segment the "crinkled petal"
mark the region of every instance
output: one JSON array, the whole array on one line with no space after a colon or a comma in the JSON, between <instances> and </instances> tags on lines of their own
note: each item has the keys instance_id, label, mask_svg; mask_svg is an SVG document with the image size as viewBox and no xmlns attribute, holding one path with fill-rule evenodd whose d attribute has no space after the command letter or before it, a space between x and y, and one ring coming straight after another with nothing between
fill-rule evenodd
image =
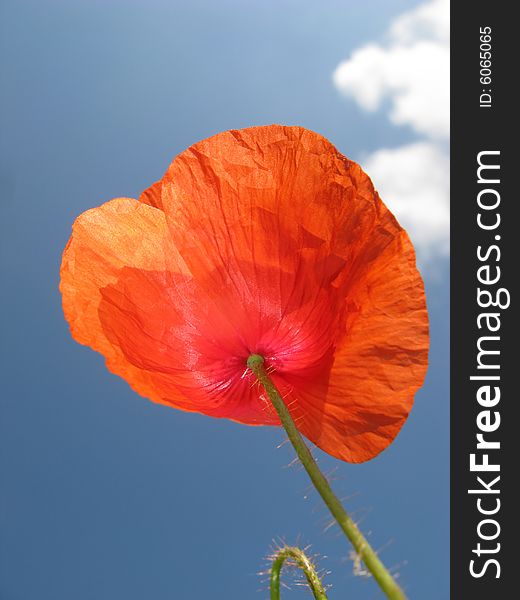
<instances>
[{"instance_id":1,"label":"crinkled petal","mask_svg":"<svg viewBox=\"0 0 520 600\"><path fill-rule=\"evenodd\" d=\"M129 265L140 273L145 274L159 270L181 271L182 267L170 239L163 212L132 199L118 198L83 213L74 223L72 235L63 254L60 287L65 317L69 323L72 335L79 343L87 345L104 355L109 370L124 378L138 393L155 401L190 409L190 403L174 386L171 381L161 381L157 374L132 363L103 327L100 310L107 288L119 284Z\"/></svg>"},{"instance_id":2,"label":"crinkled petal","mask_svg":"<svg viewBox=\"0 0 520 600\"><path fill-rule=\"evenodd\" d=\"M414 251L406 233L396 227L394 239L348 291L345 333L335 348L333 364L326 380L314 389L302 389L299 396L301 431L322 449L337 457L350 462L362 462L373 458L391 443L403 425L412 407L414 395L423 382L428 363L428 321L422 280L415 266Z\"/></svg>"},{"instance_id":3,"label":"crinkled petal","mask_svg":"<svg viewBox=\"0 0 520 600\"><path fill-rule=\"evenodd\" d=\"M222 133L192 146L175 159L163 179L141 194L140 202L119 199L79 217L61 269L65 312L75 338L105 354L110 369L127 379L137 392L181 408L251 424L274 424L280 421L246 365L249 354L262 354L302 433L328 453L355 463L374 457L394 439L407 416L427 368L428 326L423 287L409 239L379 198L366 174L322 137L303 128L272 125Z\"/></svg>"}]
</instances>

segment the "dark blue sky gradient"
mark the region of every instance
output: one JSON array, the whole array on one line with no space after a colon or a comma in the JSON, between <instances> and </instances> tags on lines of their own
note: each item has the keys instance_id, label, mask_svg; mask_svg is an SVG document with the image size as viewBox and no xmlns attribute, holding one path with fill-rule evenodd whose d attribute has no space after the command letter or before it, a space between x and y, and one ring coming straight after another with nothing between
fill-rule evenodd
<instances>
[{"instance_id":1,"label":"dark blue sky gradient","mask_svg":"<svg viewBox=\"0 0 520 600\"><path fill-rule=\"evenodd\" d=\"M324 532L328 517L300 468L285 468L293 456L279 429L248 427L154 405L133 393L124 381L108 373L100 356L72 341L61 311L58 281L60 257L76 215L117 195L134 197L163 174L173 157L195 141L226 129L267 123L300 124L327 136L345 155L358 160L365 152L415 139L409 129L392 127L382 114L368 115L338 95L331 82L332 69L358 45L382 37L392 17L417 3L402 0L340 1L241 1L28 1L3 0L0 5L1 132L0 201L2 404L0 426L0 599L9 600L264 599L269 594L259 575L274 538L311 543L332 585L330 599L376 600L382 596L372 580L353 576L348 545L334 528ZM388 565L397 569L412 600L438 600L448 597L448 311L447 264L440 264L426 281L432 328L431 367L411 416L395 443L378 458L364 465L347 465L316 451L324 471L334 470L334 486ZM284 598L309 597L295 587Z\"/></svg>"}]
</instances>

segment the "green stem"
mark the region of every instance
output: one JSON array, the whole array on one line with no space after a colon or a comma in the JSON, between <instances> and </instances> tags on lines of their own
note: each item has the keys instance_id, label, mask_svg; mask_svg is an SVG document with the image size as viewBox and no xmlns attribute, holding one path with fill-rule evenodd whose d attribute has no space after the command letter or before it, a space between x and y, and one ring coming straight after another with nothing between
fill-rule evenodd
<instances>
[{"instance_id":1,"label":"green stem","mask_svg":"<svg viewBox=\"0 0 520 600\"><path fill-rule=\"evenodd\" d=\"M270 582L270 600L280 600L280 576L282 567L287 560L291 559L303 570L310 588L314 596L315 600L327 600L326 593L313 564L308 558L302 550L296 547L289 547L287 546L277 551L272 564Z\"/></svg>"},{"instance_id":2,"label":"green stem","mask_svg":"<svg viewBox=\"0 0 520 600\"><path fill-rule=\"evenodd\" d=\"M254 353L247 359L247 365L256 376L258 380L263 387L276 410L291 442L299 458L318 492L342 530L350 541L358 555L386 595L391 600L406 600L405 595L390 573L380 560L377 555L359 529L347 513L338 498L332 490L327 480L320 470L297 428L286 405L273 382L265 370L263 357Z\"/></svg>"}]
</instances>

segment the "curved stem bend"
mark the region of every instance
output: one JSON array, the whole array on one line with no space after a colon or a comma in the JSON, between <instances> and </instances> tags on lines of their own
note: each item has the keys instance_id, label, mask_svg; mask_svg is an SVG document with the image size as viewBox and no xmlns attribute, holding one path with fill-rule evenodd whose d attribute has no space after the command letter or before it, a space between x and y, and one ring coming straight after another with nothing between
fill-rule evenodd
<instances>
[{"instance_id":1,"label":"curved stem bend","mask_svg":"<svg viewBox=\"0 0 520 600\"><path fill-rule=\"evenodd\" d=\"M406 600L405 595L393 577L381 561L357 526L347 513L319 468L296 426L285 403L273 382L265 370L263 357L257 354L252 354L247 361L247 365L255 375L267 394L277 412L291 442L298 456L315 487L340 527L352 544L357 554L379 585L382 590L390 600Z\"/></svg>"},{"instance_id":2,"label":"curved stem bend","mask_svg":"<svg viewBox=\"0 0 520 600\"><path fill-rule=\"evenodd\" d=\"M325 590L321 581L312 562L300 548L285 546L276 552L272 563L270 581L270 600L280 600L280 580L281 570L287 560L292 560L302 569L304 573L315 600L327 600Z\"/></svg>"}]
</instances>

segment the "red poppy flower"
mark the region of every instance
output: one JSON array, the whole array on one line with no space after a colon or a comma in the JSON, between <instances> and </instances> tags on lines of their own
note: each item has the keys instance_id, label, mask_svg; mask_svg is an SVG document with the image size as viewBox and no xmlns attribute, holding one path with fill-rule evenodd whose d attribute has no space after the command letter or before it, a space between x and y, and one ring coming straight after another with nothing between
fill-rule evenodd
<instances>
[{"instance_id":1,"label":"red poppy flower","mask_svg":"<svg viewBox=\"0 0 520 600\"><path fill-rule=\"evenodd\" d=\"M138 199L118 198L82 214L74 223L72 236L65 250L61 270L62 304L74 338L104 355L108 369L127 380L134 390L151 400L185 410L252 424L276 425L280 421L245 364L251 353L262 355L301 432L324 451L352 463L370 459L390 444L404 423L427 368L428 326L423 286L410 239L378 197L369 178L358 165L342 156L325 138L300 127L272 126L225 132L198 143L177 156L163 178Z\"/></svg>"}]
</instances>

